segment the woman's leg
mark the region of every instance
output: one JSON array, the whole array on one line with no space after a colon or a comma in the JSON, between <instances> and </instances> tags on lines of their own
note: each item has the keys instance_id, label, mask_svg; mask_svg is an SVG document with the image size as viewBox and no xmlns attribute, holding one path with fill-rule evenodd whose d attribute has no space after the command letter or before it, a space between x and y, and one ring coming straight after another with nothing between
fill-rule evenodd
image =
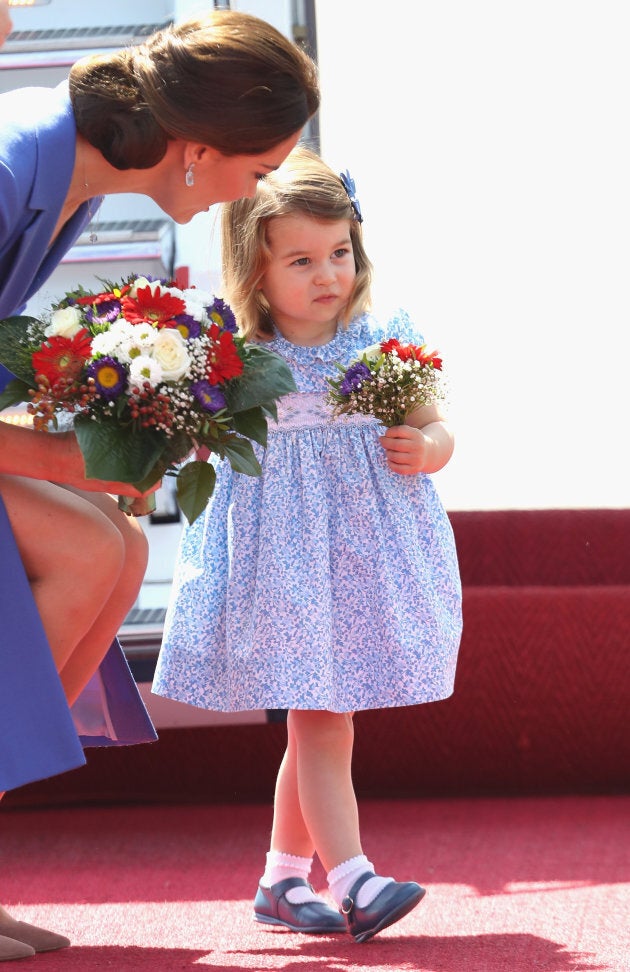
<instances>
[{"instance_id":1,"label":"woman's leg","mask_svg":"<svg viewBox=\"0 0 630 972\"><path fill-rule=\"evenodd\" d=\"M140 525L117 510L116 501L106 494L82 493L47 482L12 476L0 476L0 490L34 598L69 704L74 701L97 668L135 600L146 569L148 550L146 539ZM63 936L17 920L0 907L0 963L37 952L67 947L71 943Z\"/></svg>"},{"instance_id":2,"label":"woman's leg","mask_svg":"<svg viewBox=\"0 0 630 972\"><path fill-rule=\"evenodd\" d=\"M82 493L75 494L95 507L109 520L108 537L114 529L118 540L122 541L124 553L122 567L104 609L94 618L91 626L60 671L61 680L70 705L75 700L100 663L136 600L146 571L148 559L148 543L142 528L137 520L124 514L118 509L117 500L106 494Z\"/></svg>"},{"instance_id":3,"label":"woman's leg","mask_svg":"<svg viewBox=\"0 0 630 972\"><path fill-rule=\"evenodd\" d=\"M81 493L43 481L0 475L0 489L33 594L69 703L73 702L98 666L137 596L147 564L147 543L140 525L116 510L116 501L105 494Z\"/></svg>"}]
</instances>

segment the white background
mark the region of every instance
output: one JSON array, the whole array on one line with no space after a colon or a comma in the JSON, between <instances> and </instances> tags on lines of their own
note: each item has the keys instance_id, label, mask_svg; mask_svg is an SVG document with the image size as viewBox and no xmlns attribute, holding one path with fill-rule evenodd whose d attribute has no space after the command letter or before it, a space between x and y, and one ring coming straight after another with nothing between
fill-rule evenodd
<instances>
[{"instance_id":1,"label":"white background","mask_svg":"<svg viewBox=\"0 0 630 972\"><path fill-rule=\"evenodd\" d=\"M435 477L447 508L626 506L630 493L628 451L630 187L630 0L389 0L316 0L318 51L323 96L320 118L323 156L338 170L351 169L363 209L366 243L376 268L376 308L403 304L420 323L428 343L442 351L451 389L450 420L458 443L451 464ZM204 266L194 279L199 286L218 285L216 215L197 217L180 244L180 262ZM15 20L60 23L84 16L94 22L120 17L119 0L95 8L79 0L53 0L50 6L14 12ZM209 6L207 0L137 0L133 16L167 17L172 6L178 18ZM233 7L260 15L286 30L293 0L232 0ZM111 218L111 201L105 202L102 219Z\"/></svg>"},{"instance_id":2,"label":"white background","mask_svg":"<svg viewBox=\"0 0 630 972\"><path fill-rule=\"evenodd\" d=\"M419 320L429 345L441 349L451 378L451 421L458 445L450 465L435 477L447 508L625 506L630 494L628 470L628 374L630 345L628 305L630 213L630 4L625 0L440 0L370 5L359 0L317 0L319 62L323 89L322 154L336 169L350 168L363 209L366 243L376 268L377 305L402 304Z\"/></svg>"}]
</instances>

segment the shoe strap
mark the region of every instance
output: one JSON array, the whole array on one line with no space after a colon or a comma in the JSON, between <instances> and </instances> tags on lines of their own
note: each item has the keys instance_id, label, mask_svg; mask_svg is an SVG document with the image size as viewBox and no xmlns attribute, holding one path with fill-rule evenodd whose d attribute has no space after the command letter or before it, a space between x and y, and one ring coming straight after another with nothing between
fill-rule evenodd
<instances>
[{"instance_id":1,"label":"shoe strap","mask_svg":"<svg viewBox=\"0 0 630 972\"><path fill-rule=\"evenodd\" d=\"M362 873L349 890L347 894L342 900L340 910L344 915L349 915L353 909L357 894L361 887L370 879L376 876L373 871L367 871Z\"/></svg>"},{"instance_id":2,"label":"shoe strap","mask_svg":"<svg viewBox=\"0 0 630 972\"><path fill-rule=\"evenodd\" d=\"M278 899L284 895L289 890L296 887L313 887L303 878L295 876L284 879L269 888Z\"/></svg>"}]
</instances>

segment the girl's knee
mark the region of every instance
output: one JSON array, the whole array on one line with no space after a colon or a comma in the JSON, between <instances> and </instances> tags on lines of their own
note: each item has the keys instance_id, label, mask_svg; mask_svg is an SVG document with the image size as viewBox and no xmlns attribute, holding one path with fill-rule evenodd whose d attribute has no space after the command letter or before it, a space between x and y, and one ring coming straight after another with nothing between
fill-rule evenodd
<instances>
[{"instance_id":1,"label":"girl's knee","mask_svg":"<svg viewBox=\"0 0 630 972\"><path fill-rule=\"evenodd\" d=\"M339 713L322 710L291 710L288 715L288 719L290 730L298 740L301 736L305 735L309 737L316 736L320 739L326 739L332 741L338 740L340 745L354 738L353 712Z\"/></svg>"}]
</instances>

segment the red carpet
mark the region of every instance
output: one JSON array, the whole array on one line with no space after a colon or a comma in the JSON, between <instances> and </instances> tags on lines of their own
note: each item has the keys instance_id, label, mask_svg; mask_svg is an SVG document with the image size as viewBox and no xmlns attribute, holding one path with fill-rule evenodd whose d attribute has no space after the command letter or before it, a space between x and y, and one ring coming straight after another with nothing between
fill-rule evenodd
<instances>
[{"instance_id":1,"label":"red carpet","mask_svg":"<svg viewBox=\"0 0 630 972\"><path fill-rule=\"evenodd\" d=\"M380 870L402 879L417 879L427 887L427 896L414 912L370 942L360 946L345 936L323 938L270 930L251 921L252 900L267 846L272 809L266 805L148 806L30 810L6 807L0 811L0 898L17 917L48 925L72 937L74 948L9 964L5 968L76 972L143 970L166 972L193 968L348 972L357 968L378 972L624 972L630 969L630 796L583 796L361 801L364 849ZM324 886L320 867L313 874L315 886Z\"/></svg>"}]
</instances>

